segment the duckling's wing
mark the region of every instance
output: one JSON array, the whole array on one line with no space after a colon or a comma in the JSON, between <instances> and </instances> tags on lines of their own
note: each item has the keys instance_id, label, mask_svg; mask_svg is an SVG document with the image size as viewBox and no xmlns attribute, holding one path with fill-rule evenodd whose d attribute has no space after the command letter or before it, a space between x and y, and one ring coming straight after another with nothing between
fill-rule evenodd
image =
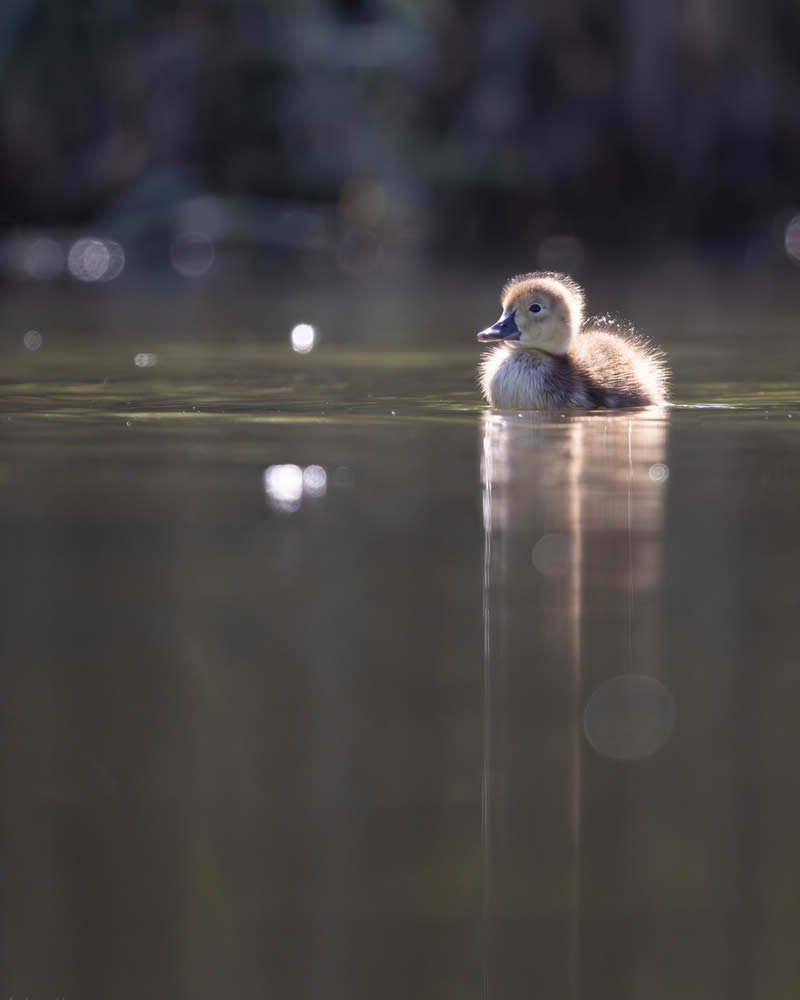
<instances>
[{"instance_id":1,"label":"duckling's wing","mask_svg":"<svg viewBox=\"0 0 800 1000\"><path fill-rule=\"evenodd\" d=\"M583 324L581 333L589 334L593 332L610 334L621 339L635 352L641 357L645 358L660 370L660 375L665 381L669 379L668 360L665 352L637 330L630 322L619 319L608 314L588 318Z\"/></svg>"},{"instance_id":2,"label":"duckling's wing","mask_svg":"<svg viewBox=\"0 0 800 1000\"><path fill-rule=\"evenodd\" d=\"M599 384L623 395L641 396L643 401L663 403L667 399L669 374L666 357L663 351L637 332L633 326L610 316L601 316L589 319L584 325L580 335L574 343L577 355Z\"/></svg>"}]
</instances>

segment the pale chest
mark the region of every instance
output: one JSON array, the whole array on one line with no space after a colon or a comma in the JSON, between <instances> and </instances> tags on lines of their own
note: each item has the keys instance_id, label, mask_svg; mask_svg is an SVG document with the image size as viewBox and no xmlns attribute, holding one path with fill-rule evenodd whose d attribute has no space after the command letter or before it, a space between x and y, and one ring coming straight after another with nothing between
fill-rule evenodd
<instances>
[{"instance_id":1,"label":"pale chest","mask_svg":"<svg viewBox=\"0 0 800 1000\"><path fill-rule=\"evenodd\" d=\"M488 352L481 363L480 381L485 397L493 407L501 409L534 409L567 406L590 406L588 395L568 367L558 360L536 352L500 347Z\"/></svg>"}]
</instances>

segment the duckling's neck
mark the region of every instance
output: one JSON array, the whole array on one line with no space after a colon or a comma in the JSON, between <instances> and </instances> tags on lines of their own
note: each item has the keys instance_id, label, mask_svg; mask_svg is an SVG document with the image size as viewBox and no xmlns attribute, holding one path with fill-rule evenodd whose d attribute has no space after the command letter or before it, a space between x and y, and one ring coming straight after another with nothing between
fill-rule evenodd
<instances>
[{"instance_id":1,"label":"duckling's neck","mask_svg":"<svg viewBox=\"0 0 800 1000\"><path fill-rule=\"evenodd\" d=\"M562 359L566 356L566 352L562 354L547 351L540 347L522 343L518 341L505 341L504 346L512 352L521 352L530 356L530 360L534 362L545 362L545 361Z\"/></svg>"}]
</instances>

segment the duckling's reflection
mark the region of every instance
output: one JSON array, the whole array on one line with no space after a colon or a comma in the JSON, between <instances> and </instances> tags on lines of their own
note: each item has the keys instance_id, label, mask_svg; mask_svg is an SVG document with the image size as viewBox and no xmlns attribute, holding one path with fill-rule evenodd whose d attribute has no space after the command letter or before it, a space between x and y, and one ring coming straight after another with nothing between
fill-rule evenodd
<instances>
[{"instance_id":1,"label":"duckling's reflection","mask_svg":"<svg viewBox=\"0 0 800 1000\"><path fill-rule=\"evenodd\" d=\"M587 847L581 844L582 811L589 801L582 786L582 756L603 749L590 738L591 750L583 739L583 704L597 686L612 676L659 673L663 509L668 470L664 462L668 417L662 410L569 417L550 413L484 416L482 476L485 540L484 581L484 735L482 817L484 856L485 996L527 996L534 981L540 995L577 997L588 970L579 945L580 914L590 890L592 908L603 903L580 874ZM615 856L625 845L602 843ZM611 823L609 841L619 833ZM621 981L616 996L626 995Z\"/></svg>"}]
</instances>

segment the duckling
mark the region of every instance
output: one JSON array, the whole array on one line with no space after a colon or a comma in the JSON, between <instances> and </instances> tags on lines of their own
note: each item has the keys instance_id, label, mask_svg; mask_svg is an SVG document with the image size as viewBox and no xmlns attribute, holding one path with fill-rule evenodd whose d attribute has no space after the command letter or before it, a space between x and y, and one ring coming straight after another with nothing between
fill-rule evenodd
<instances>
[{"instance_id":1,"label":"duckling","mask_svg":"<svg viewBox=\"0 0 800 1000\"><path fill-rule=\"evenodd\" d=\"M584 292L571 277L553 272L536 272L515 276L506 283L501 294L503 314L495 324L476 335L481 342L503 341L484 355L479 366L479 380L484 395L491 406L502 409L529 409L579 407L588 409L634 407L666 403L668 371L664 355L629 330L606 318L584 321Z\"/></svg>"}]
</instances>

